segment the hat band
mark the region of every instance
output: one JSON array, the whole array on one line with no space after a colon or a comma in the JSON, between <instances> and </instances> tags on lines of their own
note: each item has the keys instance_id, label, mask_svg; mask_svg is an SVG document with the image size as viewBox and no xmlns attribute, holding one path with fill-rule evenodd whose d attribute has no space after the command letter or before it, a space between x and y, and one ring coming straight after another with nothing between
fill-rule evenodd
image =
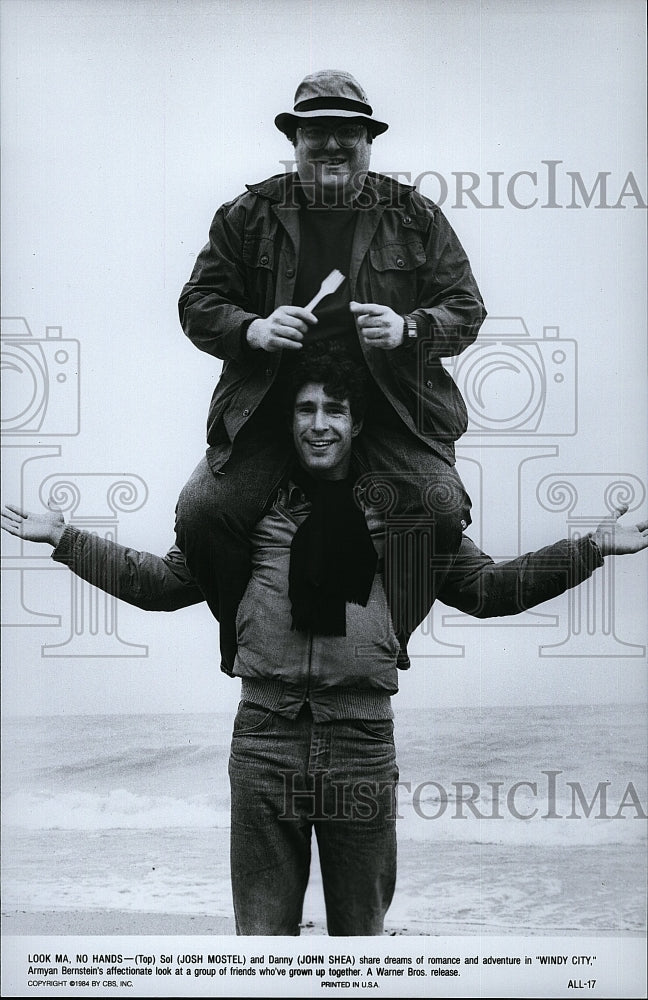
<instances>
[{"instance_id":1,"label":"hat band","mask_svg":"<svg viewBox=\"0 0 648 1000\"><path fill-rule=\"evenodd\" d=\"M348 98L338 97L317 97L312 99L304 100L294 105L294 112L297 113L321 110L338 110L355 111L361 114L372 116L374 111L371 106L365 103Z\"/></svg>"}]
</instances>

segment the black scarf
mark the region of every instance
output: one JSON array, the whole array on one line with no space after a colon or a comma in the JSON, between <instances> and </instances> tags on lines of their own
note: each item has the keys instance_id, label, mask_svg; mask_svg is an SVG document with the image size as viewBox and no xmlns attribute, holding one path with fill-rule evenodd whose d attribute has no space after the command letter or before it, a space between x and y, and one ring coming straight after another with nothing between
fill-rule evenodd
<instances>
[{"instance_id":1,"label":"black scarf","mask_svg":"<svg viewBox=\"0 0 648 1000\"><path fill-rule=\"evenodd\" d=\"M292 606L292 627L296 630L322 635L346 635L346 602L367 606L378 561L363 511L354 502L352 478L332 481L314 479L299 466L292 471L292 479L303 491L311 503L311 512L297 530L292 541L289 575L289 595Z\"/></svg>"}]
</instances>

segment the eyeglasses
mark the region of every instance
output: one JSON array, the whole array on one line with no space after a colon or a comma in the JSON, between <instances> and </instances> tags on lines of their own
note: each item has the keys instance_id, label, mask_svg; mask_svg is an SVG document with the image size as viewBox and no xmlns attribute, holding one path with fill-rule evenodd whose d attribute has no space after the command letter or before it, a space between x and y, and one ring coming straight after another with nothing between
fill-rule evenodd
<instances>
[{"instance_id":1,"label":"eyeglasses","mask_svg":"<svg viewBox=\"0 0 648 1000\"><path fill-rule=\"evenodd\" d=\"M304 127L299 129L307 147L312 150L323 148L328 142L329 136L333 135L338 145L344 148L354 148L365 134L365 125L347 125L331 129L315 126Z\"/></svg>"}]
</instances>

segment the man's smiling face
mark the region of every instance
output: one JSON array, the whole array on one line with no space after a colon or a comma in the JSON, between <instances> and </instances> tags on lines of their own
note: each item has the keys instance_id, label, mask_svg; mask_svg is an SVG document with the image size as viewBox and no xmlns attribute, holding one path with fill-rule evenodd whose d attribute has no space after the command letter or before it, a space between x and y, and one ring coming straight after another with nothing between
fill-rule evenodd
<instances>
[{"instance_id":1,"label":"man's smiling face","mask_svg":"<svg viewBox=\"0 0 648 1000\"><path fill-rule=\"evenodd\" d=\"M362 188L370 164L371 144L368 139L366 126L359 125L351 119L324 117L311 119L308 123L296 130L295 147L296 164L302 187L310 200L339 205L344 203L349 204ZM361 133L356 145L349 147L340 144L335 137L335 130L359 127ZM304 129L322 129L328 133L324 145L316 149L310 148L304 137Z\"/></svg>"},{"instance_id":2,"label":"man's smiling face","mask_svg":"<svg viewBox=\"0 0 648 1000\"><path fill-rule=\"evenodd\" d=\"M352 415L349 401L336 399L325 392L323 385L316 383L306 383L299 391L295 399L293 414L293 438L300 464L316 477L332 480L343 479L348 473L353 438L361 431L361 421L355 421Z\"/></svg>"}]
</instances>

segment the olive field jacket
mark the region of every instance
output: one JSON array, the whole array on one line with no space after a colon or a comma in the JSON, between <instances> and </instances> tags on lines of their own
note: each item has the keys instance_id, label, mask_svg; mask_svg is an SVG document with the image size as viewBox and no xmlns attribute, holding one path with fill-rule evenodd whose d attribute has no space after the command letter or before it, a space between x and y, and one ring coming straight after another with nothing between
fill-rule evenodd
<instances>
[{"instance_id":1,"label":"olive field jacket","mask_svg":"<svg viewBox=\"0 0 648 1000\"><path fill-rule=\"evenodd\" d=\"M411 432L453 464L454 442L466 431L467 413L463 397L440 359L458 355L474 342L486 312L467 257L457 237L441 210L411 187L371 172L356 203L358 215L352 247L349 280L351 300L389 305L397 314L414 318L417 335L390 352L360 343L370 373ZM228 459L235 437L256 410L277 377L282 353L250 349L245 336L251 321L271 314L277 306L292 304L299 259L299 208L295 192L296 174L281 174L247 187L247 191L219 209L212 222L208 239L180 296L179 313L184 332L197 347L224 362L209 408L207 431L211 467L216 470Z\"/></svg>"}]
</instances>

